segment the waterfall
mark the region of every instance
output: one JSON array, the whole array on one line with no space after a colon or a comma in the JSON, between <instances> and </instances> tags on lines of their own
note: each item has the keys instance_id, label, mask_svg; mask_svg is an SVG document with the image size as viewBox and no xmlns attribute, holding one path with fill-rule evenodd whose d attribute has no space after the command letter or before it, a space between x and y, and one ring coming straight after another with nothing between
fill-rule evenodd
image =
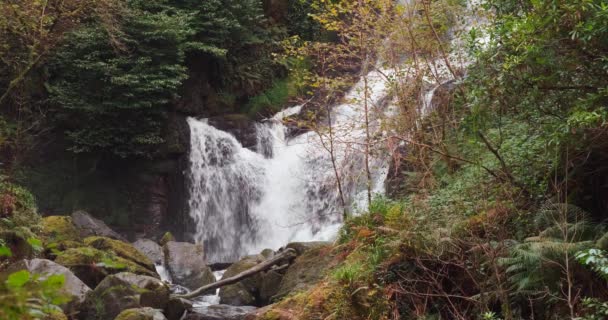
<instances>
[{"instance_id":1,"label":"waterfall","mask_svg":"<svg viewBox=\"0 0 608 320\"><path fill-rule=\"evenodd\" d=\"M206 120L188 119L191 132L190 168L189 175L190 191L189 210L196 227L195 241L204 244L209 262L226 262L266 248L276 249L291 241L329 240L335 238L342 222L342 208L330 155L326 147L328 138L325 134L312 131L289 138L287 127L280 121L285 117L299 113L303 106L295 106L279 113L272 118L256 124L257 141L256 152L243 147L235 137L208 124ZM367 178L365 170L365 158L362 145L365 141L363 92L364 86L361 80L345 97L346 103L336 106L332 110L335 150L334 155L341 179L348 212L354 213L367 208ZM383 75L391 74L391 70L371 71L367 76L368 88L368 106L370 110L370 130L373 135L381 135L380 117L390 90L388 84ZM388 169L388 161L383 155L387 152L377 152L369 157L373 192L382 194Z\"/></svg>"}]
</instances>

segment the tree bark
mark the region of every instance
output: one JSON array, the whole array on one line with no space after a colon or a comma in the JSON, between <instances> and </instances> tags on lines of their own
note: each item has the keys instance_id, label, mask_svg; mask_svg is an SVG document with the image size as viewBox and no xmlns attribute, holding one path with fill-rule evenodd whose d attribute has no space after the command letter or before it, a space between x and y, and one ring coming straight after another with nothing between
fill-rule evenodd
<instances>
[{"instance_id":1,"label":"tree bark","mask_svg":"<svg viewBox=\"0 0 608 320\"><path fill-rule=\"evenodd\" d=\"M224 286L234 284L244 279L252 276L256 274L269 269L276 264L286 259L292 258L296 256L296 250L289 248L276 256L261 263L232 277L215 282L201 287L189 293L181 295L175 295L172 297L188 299L196 297L210 290L216 289Z\"/></svg>"}]
</instances>

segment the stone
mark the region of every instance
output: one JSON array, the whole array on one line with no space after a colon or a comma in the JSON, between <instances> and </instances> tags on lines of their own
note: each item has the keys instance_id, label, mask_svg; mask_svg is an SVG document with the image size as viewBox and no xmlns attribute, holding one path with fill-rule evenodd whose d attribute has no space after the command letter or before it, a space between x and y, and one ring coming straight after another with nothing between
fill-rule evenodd
<instances>
[{"instance_id":1,"label":"stone","mask_svg":"<svg viewBox=\"0 0 608 320\"><path fill-rule=\"evenodd\" d=\"M85 211L77 211L72 214L71 218L74 225L79 231L80 237L85 238L91 236L99 236L106 237L123 241L126 241L126 239L111 229L102 221L93 217Z\"/></svg>"},{"instance_id":2,"label":"stone","mask_svg":"<svg viewBox=\"0 0 608 320\"><path fill-rule=\"evenodd\" d=\"M155 270L154 263L145 255L130 244L125 242L104 237L98 237L95 236L84 239L84 243L89 246L104 251L110 251L118 256L131 261L149 270L153 271Z\"/></svg>"},{"instance_id":3,"label":"stone","mask_svg":"<svg viewBox=\"0 0 608 320\"><path fill-rule=\"evenodd\" d=\"M169 300L170 290L167 284L155 278L126 272L120 273L108 276L91 292L87 296L82 311L79 315L79 319L85 320L92 319L113 319L123 311L128 309L148 307L159 309L164 309Z\"/></svg>"},{"instance_id":4,"label":"stone","mask_svg":"<svg viewBox=\"0 0 608 320\"><path fill-rule=\"evenodd\" d=\"M259 291L262 277L261 273L242 280L235 284L225 286L221 288L219 294L221 303L235 306L252 305L256 304L256 297ZM231 265L224 273L222 279L229 278L249 269L262 262L266 259L261 255L255 255L246 257Z\"/></svg>"},{"instance_id":5,"label":"stone","mask_svg":"<svg viewBox=\"0 0 608 320\"><path fill-rule=\"evenodd\" d=\"M167 320L167 319L161 310L148 307L142 308L135 308L123 310L114 320Z\"/></svg>"},{"instance_id":6,"label":"stone","mask_svg":"<svg viewBox=\"0 0 608 320\"><path fill-rule=\"evenodd\" d=\"M318 241L314 241L310 242L294 242L290 243L285 247L288 249L290 248L295 250L297 254L297 255L301 255L307 251L313 249L314 249L332 244L330 242Z\"/></svg>"},{"instance_id":7,"label":"stone","mask_svg":"<svg viewBox=\"0 0 608 320\"><path fill-rule=\"evenodd\" d=\"M265 249L259 254L262 255L265 259L269 259L273 257L274 257L275 253L274 250L270 249Z\"/></svg>"},{"instance_id":8,"label":"stone","mask_svg":"<svg viewBox=\"0 0 608 320\"><path fill-rule=\"evenodd\" d=\"M188 311L192 310L193 305L191 301L181 298L171 298L168 303L165 309L165 314L168 320L180 320L184 315Z\"/></svg>"},{"instance_id":9,"label":"stone","mask_svg":"<svg viewBox=\"0 0 608 320\"><path fill-rule=\"evenodd\" d=\"M211 270L206 264L204 256L204 250L202 245L181 242L169 241L164 245L165 265L174 284L178 284L187 288L193 290L205 285L215 282L215 278Z\"/></svg>"},{"instance_id":10,"label":"stone","mask_svg":"<svg viewBox=\"0 0 608 320\"><path fill-rule=\"evenodd\" d=\"M75 312L80 305L84 302L86 294L92 290L67 268L52 261L44 259L32 259L30 260L22 260L13 264L7 268L6 273L7 274L22 270L26 270L31 273L40 275L40 280L44 280L51 275L63 275L65 282L63 287L60 292L71 299L69 302L61 306L65 313L71 314Z\"/></svg>"},{"instance_id":11,"label":"stone","mask_svg":"<svg viewBox=\"0 0 608 320\"><path fill-rule=\"evenodd\" d=\"M206 307L193 309L193 311L188 313L188 315L182 320L244 320L247 315L248 314L253 312L257 309L254 307L249 307L243 306L239 307L235 306L219 305L214 305Z\"/></svg>"},{"instance_id":12,"label":"stone","mask_svg":"<svg viewBox=\"0 0 608 320\"><path fill-rule=\"evenodd\" d=\"M279 291L280 286L283 278L283 275L273 270L269 270L263 274L261 279L259 291L259 305L266 305L272 302L272 297L276 295Z\"/></svg>"},{"instance_id":13,"label":"stone","mask_svg":"<svg viewBox=\"0 0 608 320\"><path fill-rule=\"evenodd\" d=\"M331 246L326 243L317 243L313 245L296 246L301 249L306 247L302 254L296 258L294 262L289 267L284 275L277 293L272 299L277 299L285 296L290 293L307 289L322 279L334 260L331 251Z\"/></svg>"},{"instance_id":14,"label":"stone","mask_svg":"<svg viewBox=\"0 0 608 320\"><path fill-rule=\"evenodd\" d=\"M154 264L159 265L163 264L164 258L164 254L161 246L155 242L151 240L147 239L140 239L133 243L132 242L133 247L134 247L140 252L146 256L151 260Z\"/></svg>"},{"instance_id":15,"label":"stone","mask_svg":"<svg viewBox=\"0 0 608 320\"><path fill-rule=\"evenodd\" d=\"M68 268L87 285L92 288L96 287L107 275L127 271L137 274L145 275L153 277L160 277L154 272L129 260L117 256L112 252L102 251L94 248L86 247L79 247L60 252L55 260L55 262Z\"/></svg>"},{"instance_id":16,"label":"stone","mask_svg":"<svg viewBox=\"0 0 608 320\"><path fill-rule=\"evenodd\" d=\"M48 243L63 241L80 241L80 235L78 229L73 225L71 216L49 216L42 219L42 230L41 235L45 242Z\"/></svg>"}]
</instances>

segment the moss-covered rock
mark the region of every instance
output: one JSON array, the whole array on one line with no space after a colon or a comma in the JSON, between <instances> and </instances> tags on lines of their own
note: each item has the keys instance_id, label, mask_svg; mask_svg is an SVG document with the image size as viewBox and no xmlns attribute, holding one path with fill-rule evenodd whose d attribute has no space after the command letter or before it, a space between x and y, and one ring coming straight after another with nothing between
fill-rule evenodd
<instances>
[{"instance_id":1,"label":"moss-covered rock","mask_svg":"<svg viewBox=\"0 0 608 320\"><path fill-rule=\"evenodd\" d=\"M11 250L12 256L12 262L20 259L28 259L32 258L36 256L36 250L28 240L35 238L35 235L28 229L24 227L19 227L14 230L4 231L0 231L0 240Z\"/></svg>"},{"instance_id":2,"label":"moss-covered rock","mask_svg":"<svg viewBox=\"0 0 608 320\"><path fill-rule=\"evenodd\" d=\"M171 232L166 232L162 237L159 242L160 245L163 246L169 242L174 241L175 241L175 237L173 236Z\"/></svg>"},{"instance_id":3,"label":"moss-covered rock","mask_svg":"<svg viewBox=\"0 0 608 320\"><path fill-rule=\"evenodd\" d=\"M126 272L123 272L106 277L92 292L88 294L81 312L78 317L83 320L100 320L113 319L123 311L128 309L149 307L157 309L164 309L169 299L169 295L170 291L168 286L158 279L146 276L138 275Z\"/></svg>"},{"instance_id":4,"label":"moss-covered rock","mask_svg":"<svg viewBox=\"0 0 608 320\"><path fill-rule=\"evenodd\" d=\"M113 320L164 320L168 319L162 314L161 310L148 307L143 308L135 308L124 310Z\"/></svg>"},{"instance_id":5,"label":"moss-covered rock","mask_svg":"<svg viewBox=\"0 0 608 320\"><path fill-rule=\"evenodd\" d=\"M222 304L238 306L247 305L256 305L256 298L261 284L262 276L260 273L249 278L243 280L235 284L225 286L220 289L220 300ZM222 280L236 275L251 268L265 260L264 256L260 255L255 255L253 256L248 256L233 264L227 269L222 278Z\"/></svg>"},{"instance_id":6,"label":"moss-covered rock","mask_svg":"<svg viewBox=\"0 0 608 320\"><path fill-rule=\"evenodd\" d=\"M292 292L303 290L308 288L322 279L331 265L334 259L331 253L331 246L326 243L318 243L314 245L306 246L306 250L302 250L302 254L298 256L291 266L287 270L281 282L278 292L272 299L276 299L284 296ZM304 249L304 246L299 247Z\"/></svg>"},{"instance_id":7,"label":"moss-covered rock","mask_svg":"<svg viewBox=\"0 0 608 320\"><path fill-rule=\"evenodd\" d=\"M104 237L93 236L84 239L84 243L89 246L100 250L112 252L118 256L131 261L149 270L153 271L155 270L153 262L146 256L130 244L125 242Z\"/></svg>"},{"instance_id":8,"label":"moss-covered rock","mask_svg":"<svg viewBox=\"0 0 608 320\"><path fill-rule=\"evenodd\" d=\"M50 216L42 218L42 230L41 234L43 239L46 243L50 243L62 241L80 241L79 230L72 224L72 218L68 216Z\"/></svg>"},{"instance_id":9,"label":"moss-covered rock","mask_svg":"<svg viewBox=\"0 0 608 320\"><path fill-rule=\"evenodd\" d=\"M53 242L45 244L45 256L50 259L54 260L60 253L69 249L83 247L83 243L81 242L69 240L62 240L64 241Z\"/></svg>"},{"instance_id":10,"label":"moss-covered rock","mask_svg":"<svg viewBox=\"0 0 608 320\"><path fill-rule=\"evenodd\" d=\"M126 271L136 274L149 276L158 278L157 273L129 260L120 257L109 251L103 251L89 247L81 247L67 250L58 254L55 262L67 267L77 276L90 287L95 287L108 275Z\"/></svg>"}]
</instances>

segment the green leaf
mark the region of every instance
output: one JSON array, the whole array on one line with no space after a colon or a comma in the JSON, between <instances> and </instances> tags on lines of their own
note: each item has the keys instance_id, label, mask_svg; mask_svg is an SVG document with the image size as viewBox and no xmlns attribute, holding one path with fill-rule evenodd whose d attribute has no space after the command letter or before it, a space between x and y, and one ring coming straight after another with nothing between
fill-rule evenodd
<instances>
[{"instance_id":1,"label":"green leaf","mask_svg":"<svg viewBox=\"0 0 608 320\"><path fill-rule=\"evenodd\" d=\"M32 247L35 250L33 251L39 252L43 251L44 247L43 249L42 241L36 238L28 238L27 241Z\"/></svg>"},{"instance_id":2,"label":"green leaf","mask_svg":"<svg viewBox=\"0 0 608 320\"><path fill-rule=\"evenodd\" d=\"M19 288L23 287L26 283L28 283L31 277L30 273L25 270L23 270L10 274L7 280L6 279L6 283L9 288Z\"/></svg>"},{"instance_id":3,"label":"green leaf","mask_svg":"<svg viewBox=\"0 0 608 320\"><path fill-rule=\"evenodd\" d=\"M0 245L0 257L11 257L12 255L11 249L4 245Z\"/></svg>"}]
</instances>

